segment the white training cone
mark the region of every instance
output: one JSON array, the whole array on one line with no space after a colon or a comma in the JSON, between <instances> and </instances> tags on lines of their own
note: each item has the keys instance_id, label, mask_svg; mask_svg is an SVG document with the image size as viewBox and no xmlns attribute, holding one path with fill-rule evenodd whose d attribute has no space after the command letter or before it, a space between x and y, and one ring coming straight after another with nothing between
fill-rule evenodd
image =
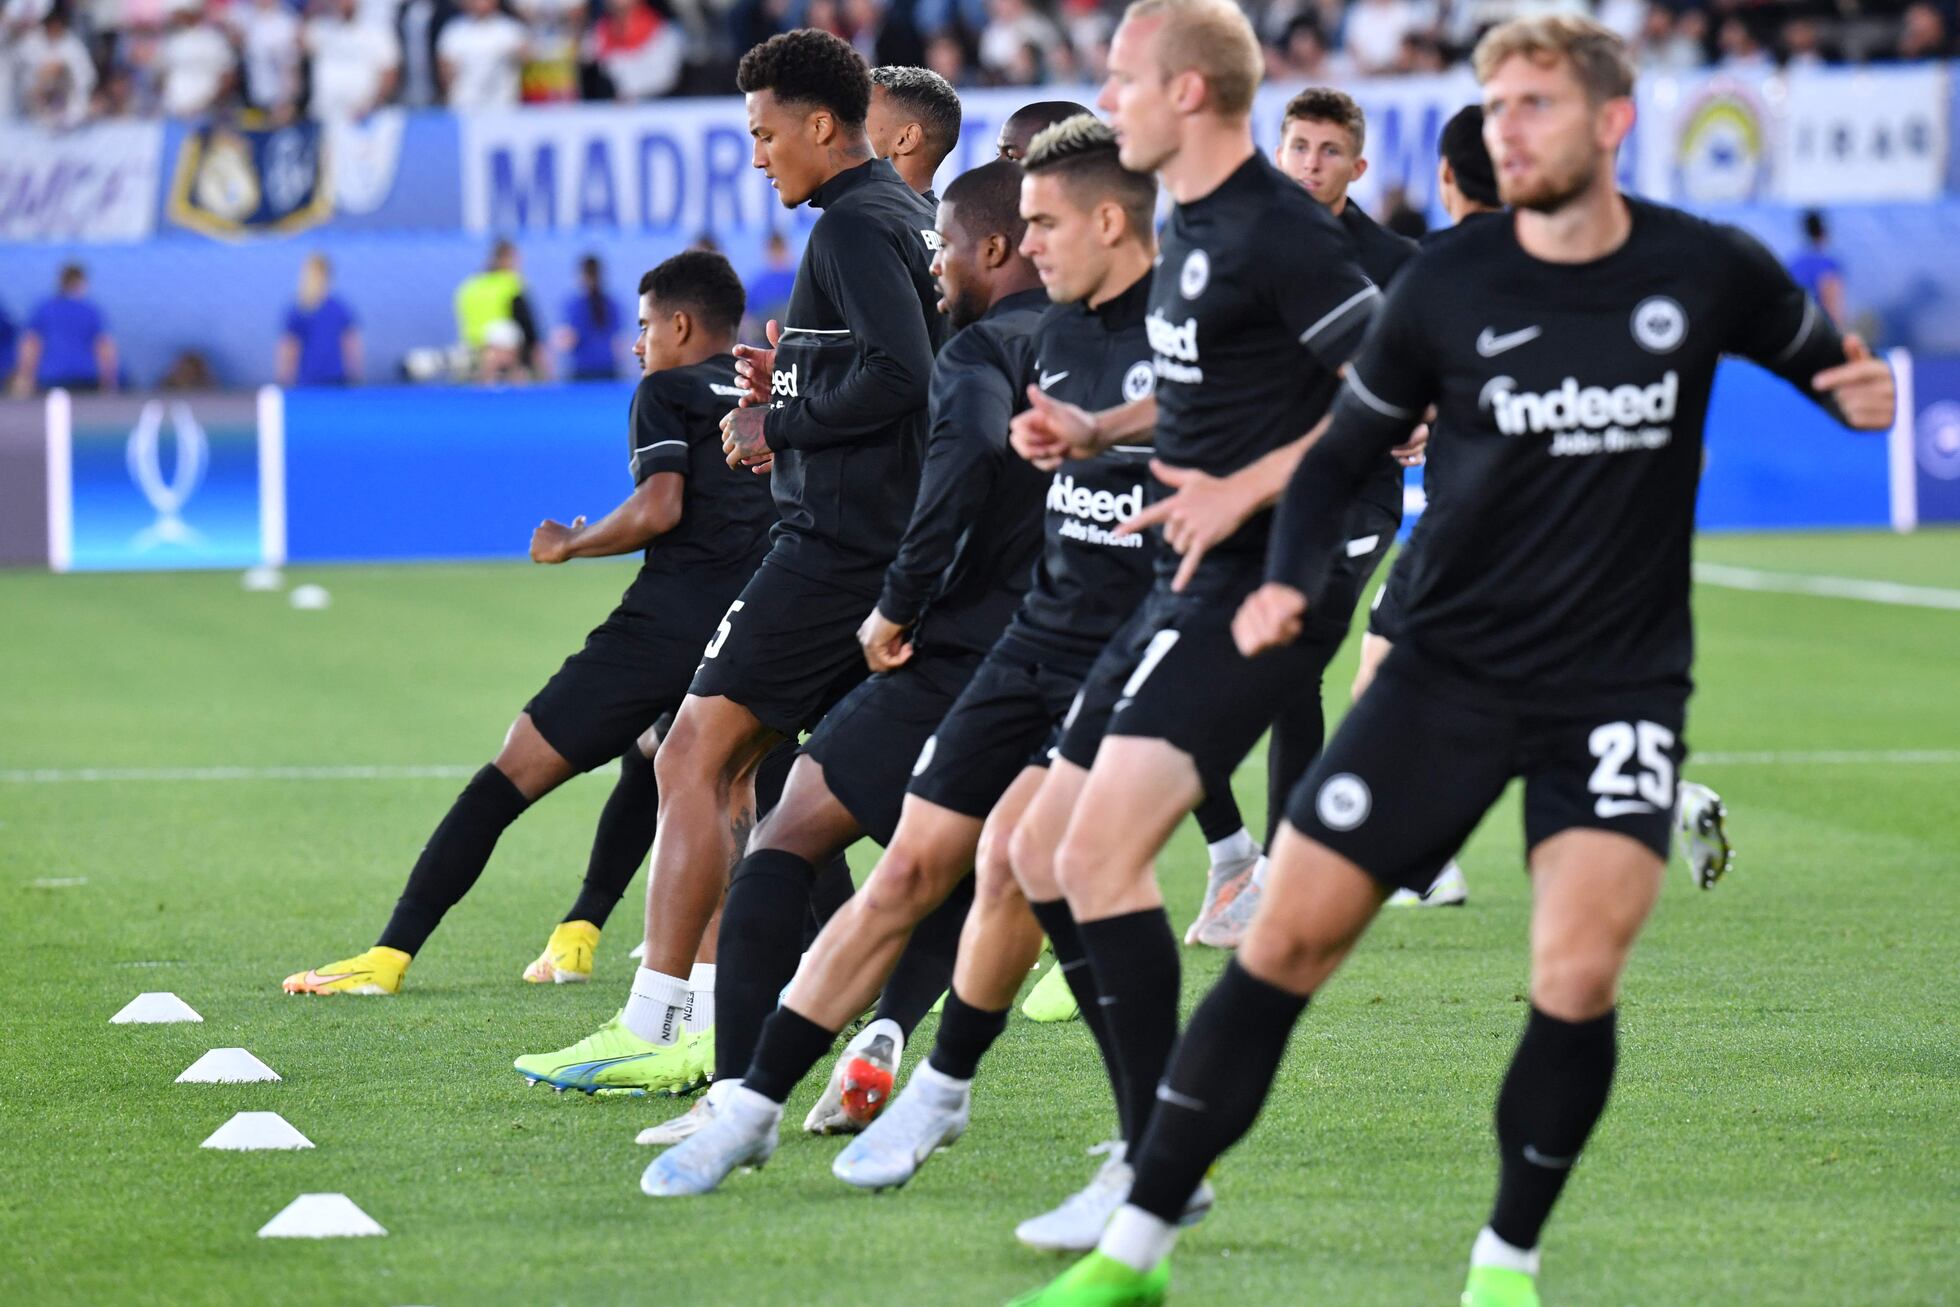
<instances>
[{"instance_id":1,"label":"white training cone","mask_svg":"<svg viewBox=\"0 0 1960 1307\"><path fill-rule=\"evenodd\" d=\"M210 1050L176 1078L176 1083L234 1083L268 1081L278 1081L282 1078L262 1061L243 1048L220 1048Z\"/></svg>"},{"instance_id":2,"label":"white training cone","mask_svg":"<svg viewBox=\"0 0 1960 1307\"><path fill-rule=\"evenodd\" d=\"M324 610L330 606L331 598L329 591L325 588L316 584L305 584L295 588L288 594L288 601L291 607L301 610Z\"/></svg>"},{"instance_id":3,"label":"white training cone","mask_svg":"<svg viewBox=\"0 0 1960 1307\"><path fill-rule=\"evenodd\" d=\"M311 1149L314 1144L276 1112L254 1111L238 1113L201 1143L201 1148L239 1151Z\"/></svg>"},{"instance_id":4,"label":"white training cone","mask_svg":"<svg viewBox=\"0 0 1960 1307\"><path fill-rule=\"evenodd\" d=\"M629 954L629 959L638 961L644 959L646 948L644 938Z\"/></svg>"},{"instance_id":5,"label":"white training cone","mask_svg":"<svg viewBox=\"0 0 1960 1307\"><path fill-rule=\"evenodd\" d=\"M172 992L144 992L133 999L109 1019L113 1024L148 1023L202 1022L203 1017Z\"/></svg>"},{"instance_id":6,"label":"white training cone","mask_svg":"<svg viewBox=\"0 0 1960 1307\"><path fill-rule=\"evenodd\" d=\"M342 1193L301 1194L257 1232L260 1238L319 1238L373 1236L383 1236L388 1232Z\"/></svg>"}]
</instances>

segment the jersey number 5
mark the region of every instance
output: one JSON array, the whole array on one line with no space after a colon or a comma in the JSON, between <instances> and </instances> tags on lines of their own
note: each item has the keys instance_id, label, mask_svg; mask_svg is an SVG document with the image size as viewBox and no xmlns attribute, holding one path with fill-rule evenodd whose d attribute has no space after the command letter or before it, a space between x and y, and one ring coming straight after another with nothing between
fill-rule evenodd
<instances>
[{"instance_id":1,"label":"jersey number 5","mask_svg":"<svg viewBox=\"0 0 1960 1307\"><path fill-rule=\"evenodd\" d=\"M733 618L744 606L744 601L737 599L731 605L705 649L703 656L704 660L713 658L719 653L730 633Z\"/></svg>"},{"instance_id":2,"label":"jersey number 5","mask_svg":"<svg viewBox=\"0 0 1960 1307\"><path fill-rule=\"evenodd\" d=\"M1668 751L1676 744L1672 730L1651 721L1623 722L1603 724L1590 732L1589 749L1598 762L1587 785L1591 792L1600 797L1595 809L1600 817L1618 815L1644 807L1671 812L1675 801L1674 763ZM1636 763L1636 769L1629 775L1628 763Z\"/></svg>"}]
</instances>

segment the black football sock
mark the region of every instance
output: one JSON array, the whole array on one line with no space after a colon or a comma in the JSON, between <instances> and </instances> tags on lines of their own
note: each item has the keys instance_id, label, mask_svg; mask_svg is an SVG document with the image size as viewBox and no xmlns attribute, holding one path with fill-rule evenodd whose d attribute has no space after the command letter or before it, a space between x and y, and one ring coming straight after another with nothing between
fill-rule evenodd
<instances>
[{"instance_id":1,"label":"black football sock","mask_svg":"<svg viewBox=\"0 0 1960 1307\"><path fill-rule=\"evenodd\" d=\"M1259 1115L1294 1027L1308 1000L1253 977L1233 959L1210 994L1200 1003L1175 1050L1141 1147L1131 1150L1135 1176L1129 1202L1167 1222L1175 1223L1212 1163L1242 1137Z\"/></svg>"},{"instance_id":2,"label":"black football sock","mask_svg":"<svg viewBox=\"0 0 1960 1307\"><path fill-rule=\"evenodd\" d=\"M829 920L856 892L846 854L838 853L820 867L811 891L809 910L805 923L803 947L806 951Z\"/></svg>"},{"instance_id":3,"label":"black football sock","mask_svg":"<svg viewBox=\"0 0 1960 1307\"><path fill-rule=\"evenodd\" d=\"M502 832L530 805L515 785L492 764L483 766L466 785L421 852L378 944L413 954L420 949L448 909L465 896L483 871Z\"/></svg>"},{"instance_id":4,"label":"black football sock","mask_svg":"<svg viewBox=\"0 0 1960 1307\"><path fill-rule=\"evenodd\" d=\"M934 1069L954 1079L972 1080L979 1062L1006 1027L1010 1008L991 1012L968 1005L955 992L949 992L929 1060Z\"/></svg>"},{"instance_id":5,"label":"black football sock","mask_svg":"<svg viewBox=\"0 0 1960 1307\"><path fill-rule=\"evenodd\" d=\"M654 838L658 807L658 794L653 763L634 745L621 756L619 776L600 816L582 887L564 921L585 921L602 928L649 852Z\"/></svg>"},{"instance_id":6,"label":"black football sock","mask_svg":"<svg viewBox=\"0 0 1960 1307\"><path fill-rule=\"evenodd\" d=\"M778 1007L764 1024L752 1061L740 1072L745 1086L781 1105L795 1087L830 1049L836 1038L836 1032L827 1030L786 1007Z\"/></svg>"},{"instance_id":7,"label":"black football sock","mask_svg":"<svg viewBox=\"0 0 1960 1307\"><path fill-rule=\"evenodd\" d=\"M915 927L881 993L875 1017L895 1020L909 1041L918 1024L951 985L962 929L973 901L974 877L969 875Z\"/></svg>"},{"instance_id":8,"label":"black football sock","mask_svg":"<svg viewBox=\"0 0 1960 1307\"><path fill-rule=\"evenodd\" d=\"M1101 1009L1109 1027L1111 1047L1120 1065L1120 1077L1112 1075L1112 1083L1129 1100L1125 1118L1133 1137L1147 1127L1155 1095L1177 1035L1180 982L1179 946L1164 908L1158 907L1078 924L1079 937L1095 975Z\"/></svg>"},{"instance_id":9,"label":"black football sock","mask_svg":"<svg viewBox=\"0 0 1960 1307\"><path fill-rule=\"evenodd\" d=\"M1082 949L1078 927L1064 898L1046 902L1029 901L1029 906L1046 935L1085 1024L1089 1027L1111 1077L1121 1136L1127 1141L1135 1142L1128 1115L1128 1096L1119 1078L1121 1070L1111 1042L1108 1022L1102 1007L1093 969Z\"/></svg>"},{"instance_id":10,"label":"black football sock","mask_svg":"<svg viewBox=\"0 0 1960 1307\"><path fill-rule=\"evenodd\" d=\"M1193 811L1207 844L1216 844L1244 830L1243 816L1229 787L1221 787L1216 795L1207 794Z\"/></svg>"},{"instance_id":11,"label":"black football sock","mask_svg":"<svg viewBox=\"0 0 1960 1307\"><path fill-rule=\"evenodd\" d=\"M793 978L799 961L801 934L816 870L806 859L787 851L767 849L748 854L733 870L722 914L718 940L716 983L716 1078L741 1077L755 1052L764 1021L777 1006L782 989Z\"/></svg>"},{"instance_id":12,"label":"black football sock","mask_svg":"<svg viewBox=\"0 0 1960 1307\"><path fill-rule=\"evenodd\" d=\"M1588 1021L1568 1022L1546 1015L1534 1006L1496 1102L1496 1129L1500 1159L1499 1185L1489 1224L1496 1236L1520 1250L1534 1249L1569 1174L1607 1103L1616 1065L1616 1017L1613 1011Z\"/></svg>"}]
</instances>

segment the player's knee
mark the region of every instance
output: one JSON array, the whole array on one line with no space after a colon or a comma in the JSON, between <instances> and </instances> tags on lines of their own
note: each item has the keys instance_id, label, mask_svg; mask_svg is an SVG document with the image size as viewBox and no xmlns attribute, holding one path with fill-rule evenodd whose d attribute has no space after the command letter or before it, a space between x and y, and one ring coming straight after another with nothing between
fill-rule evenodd
<instances>
[{"instance_id":1,"label":"player's knee","mask_svg":"<svg viewBox=\"0 0 1960 1307\"><path fill-rule=\"evenodd\" d=\"M1010 855L1013 831L997 832L989 830L982 837L975 856L976 898L982 901L992 901L1008 895L1018 897L1020 893Z\"/></svg>"},{"instance_id":2,"label":"player's knee","mask_svg":"<svg viewBox=\"0 0 1960 1307\"><path fill-rule=\"evenodd\" d=\"M1090 840L1078 835L1071 835L1065 838L1053 856L1053 875L1064 895L1073 902L1107 883L1112 869L1103 850Z\"/></svg>"},{"instance_id":3,"label":"player's knee","mask_svg":"<svg viewBox=\"0 0 1960 1307\"><path fill-rule=\"evenodd\" d=\"M1307 993L1317 989L1339 964L1343 950L1328 941L1314 938L1298 923L1273 914L1263 914L1256 918L1239 950L1239 964L1257 978L1295 993Z\"/></svg>"},{"instance_id":4,"label":"player's knee","mask_svg":"<svg viewBox=\"0 0 1960 1307\"><path fill-rule=\"evenodd\" d=\"M1533 1005L1546 1014L1565 1021L1589 1020L1610 1010L1616 1002L1620 968L1616 959L1582 950L1573 949L1543 952L1534 957L1531 991Z\"/></svg>"},{"instance_id":5,"label":"player's knee","mask_svg":"<svg viewBox=\"0 0 1960 1307\"><path fill-rule=\"evenodd\" d=\"M912 850L896 842L887 851L860 892L864 912L883 917L892 917L915 922L931 910L939 899L937 878L929 864Z\"/></svg>"}]
</instances>

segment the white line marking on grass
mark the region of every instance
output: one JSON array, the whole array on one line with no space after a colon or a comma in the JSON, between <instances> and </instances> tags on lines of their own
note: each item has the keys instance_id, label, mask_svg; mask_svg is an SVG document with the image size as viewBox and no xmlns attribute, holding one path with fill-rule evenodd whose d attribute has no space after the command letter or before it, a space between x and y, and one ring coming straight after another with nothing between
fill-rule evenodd
<instances>
[{"instance_id":1,"label":"white line marking on grass","mask_svg":"<svg viewBox=\"0 0 1960 1307\"><path fill-rule=\"evenodd\" d=\"M1893 605L1960 611L1960 591L1895 583L1819 575L1775 572L1711 563L1694 563L1693 579L1703 584L1734 589L1838 598Z\"/></svg>"},{"instance_id":2,"label":"white line marking on grass","mask_svg":"<svg viewBox=\"0 0 1960 1307\"><path fill-rule=\"evenodd\" d=\"M1709 752L1690 754L1690 766L1715 765L1950 765L1960 763L1960 749L1921 749L1917 750Z\"/></svg>"},{"instance_id":3,"label":"white line marking on grass","mask_svg":"<svg viewBox=\"0 0 1960 1307\"><path fill-rule=\"evenodd\" d=\"M471 776L478 768L465 765L353 765L327 766L32 769L0 770L0 783L32 784L43 783L265 781L337 781L455 779Z\"/></svg>"},{"instance_id":4,"label":"white line marking on grass","mask_svg":"<svg viewBox=\"0 0 1960 1307\"><path fill-rule=\"evenodd\" d=\"M53 877L35 879L28 882L29 888L40 889L62 889L82 886L88 883L86 877Z\"/></svg>"}]
</instances>

